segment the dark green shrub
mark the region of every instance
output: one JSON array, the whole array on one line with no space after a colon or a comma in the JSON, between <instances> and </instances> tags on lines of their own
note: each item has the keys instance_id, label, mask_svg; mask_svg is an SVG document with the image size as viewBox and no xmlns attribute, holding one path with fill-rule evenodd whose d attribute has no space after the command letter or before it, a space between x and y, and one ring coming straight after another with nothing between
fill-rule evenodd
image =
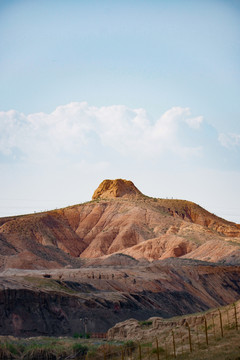
<instances>
[{"instance_id":1,"label":"dark green shrub","mask_svg":"<svg viewBox=\"0 0 240 360\"><path fill-rule=\"evenodd\" d=\"M138 323L142 326L148 326L152 325L152 321L141 321Z\"/></svg>"},{"instance_id":2,"label":"dark green shrub","mask_svg":"<svg viewBox=\"0 0 240 360\"><path fill-rule=\"evenodd\" d=\"M160 347L160 345L158 350L157 352L157 348L152 349L151 353L152 351L152 354L157 354L158 351L159 351L159 354L166 352L165 351L162 347Z\"/></svg>"},{"instance_id":3,"label":"dark green shrub","mask_svg":"<svg viewBox=\"0 0 240 360\"><path fill-rule=\"evenodd\" d=\"M17 350L17 348L14 344L10 343L6 343L6 347L9 352L15 355L16 355L20 352Z\"/></svg>"},{"instance_id":4,"label":"dark green shrub","mask_svg":"<svg viewBox=\"0 0 240 360\"><path fill-rule=\"evenodd\" d=\"M133 342L135 341L129 340L125 342L124 343L124 348L130 348L135 349L136 347L136 343Z\"/></svg>"},{"instance_id":5,"label":"dark green shrub","mask_svg":"<svg viewBox=\"0 0 240 360\"><path fill-rule=\"evenodd\" d=\"M84 345L77 343L76 342L73 346L73 349L76 355L81 356L82 356L86 355L88 351L88 347Z\"/></svg>"},{"instance_id":6,"label":"dark green shrub","mask_svg":"<svg viewBox=\"0 0 240 360\"><path fill-rule=\"evenodd\" d=\"M79 333L74 333L73 336L73 338L77 339L78 338L82 338L85 336L83 334Z\"/></svg>"}]
</instances>

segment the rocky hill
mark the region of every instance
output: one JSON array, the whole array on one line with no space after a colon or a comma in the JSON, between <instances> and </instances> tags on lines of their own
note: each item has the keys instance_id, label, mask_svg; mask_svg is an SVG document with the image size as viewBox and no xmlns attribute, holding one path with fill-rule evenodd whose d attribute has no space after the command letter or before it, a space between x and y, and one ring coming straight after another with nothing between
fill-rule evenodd
<instances>
[{"instance_id":1,"label":"rocky hill","mask_svg":"<svg viewBox=\"0 0 240 360\"><path fill-rule=\"evenodd\" d=\"M0 244L1 248L0 263L0 269L13 268L39 269L44 268L61 268L65 266L78 267L81 259L104 257L116 253L124 253L137 259L145 258L151 261L171 257L180 257L184 256L201 260L227 262L232 264L240 262L240 226L220 218L189 201L150 198L142 194L131 181L119 179L103 181L94 193L93 200L86 203L48 212L0 219Z\"/></svg>"},{"instance_id":2,"label":"rocky hill","mask_svg":"<svg viewBox=\"0 0 240 360\"><path fill-rule=\"evenodd\" d=\"M155 199L143 195L130 180L104 180L94 193L92 200L86 203L46 212L0 219L0 334L13 334L17 336L73 334L75 332L83 332L84 326L80 319L88 318L88 331L93 332L104 332L117 323L132 317L141 320L154 316L166 317L185 314L204 310L233 302L239 298L240 290L239 278L240 272L240 226L215 216L194 203L182 200Z\"/></svg>"}]
</instances>

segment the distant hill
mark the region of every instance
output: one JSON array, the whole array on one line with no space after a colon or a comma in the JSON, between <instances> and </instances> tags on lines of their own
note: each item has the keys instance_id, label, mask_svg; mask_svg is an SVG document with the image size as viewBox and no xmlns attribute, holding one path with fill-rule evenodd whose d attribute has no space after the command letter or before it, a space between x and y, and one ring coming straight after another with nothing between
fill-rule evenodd
<instances>
[{"instance_id":1,"label":"distant hill","mask_svg":"<svg viewBox=\"0 0 240 360\"><path fill-rule=\"evenodd\" d=\"M240 264L240 225L227 221L212 214L196 204L189 201L151 198L142 194L131 181L117 179L115 180L104 180L94 192L93 200L86 203L46 212L21 216L0 218L0 269L14 268L31 269L74 267L78 267L84 259L95 258L104 258L113 254L122 253L137 259L145 258L150 261L172 257L185 257L207 261L222 262L233 264Z\"/></svg>"}]
</instances>

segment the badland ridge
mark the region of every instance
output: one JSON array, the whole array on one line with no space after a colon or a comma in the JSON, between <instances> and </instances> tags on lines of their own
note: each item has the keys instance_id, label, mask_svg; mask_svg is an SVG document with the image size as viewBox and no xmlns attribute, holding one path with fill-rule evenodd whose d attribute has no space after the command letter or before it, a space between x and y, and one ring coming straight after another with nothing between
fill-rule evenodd
<instances>
[{"instance_id":1,"label":"badland ridge","mask_svg":"<svg viewBox=\"0 0 240 360\"><path fill-rule=\"evenodd\" d=\"M239 250L240 234L240 226L215 216L194 203L182 200L150 198L141 193L130 180L104 180L95 191L92 200L86 203L46 212L0 219L0 314L0 334L20 336L53 335L72 335L76 332L84 333L84 322L78 319L87 319L88 332L105 332L118 322L132 318L143 320L153 316L167 317L197 312L231 303L239 299L240 289L240 254Z\"/></svg>"}]
</instances>

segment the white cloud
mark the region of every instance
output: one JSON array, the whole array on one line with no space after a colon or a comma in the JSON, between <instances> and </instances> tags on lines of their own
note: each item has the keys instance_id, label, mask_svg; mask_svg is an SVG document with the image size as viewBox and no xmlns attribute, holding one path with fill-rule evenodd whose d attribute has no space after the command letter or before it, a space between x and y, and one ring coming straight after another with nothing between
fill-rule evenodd
<instances>
[{"instance_id":1,"label":"white cloud","mask_svg":"<svg viewBox=\"0 0 240 360\"><path fill-rule=\"evenodd\" d=\"M181 145L178 138L178 131L182 123L193 129L198 129L203 121L202 116L190 118L191 113L189 108L174 107L164 113L155 123L151 122L147 113L144 109L131 109L121 105L102 107L89 106L86 102L76 102L57 107L51 114L35 113L27 115L14 111L0 112L0 152L6 155L12 155L17 149L23 158L36 162L50 160L61 154L80 154L84 148L92 151L90 143L93 137L98 138L103 147L111 148L122 154L136 157L155 157L167 151L181 156L197 155L200 150L200 146L190 147Z\"/></svg>"},{"instance_id":2,"label":"white cloud","mask_svg":"<svg viewBox=\"0 0 240 360\"><path fill-rule=\"evenodd\" d=\"M236 146L240 146L240 134L230 133L228 134L220 133L218 137L218 139L221 145L229 149L230 149Z\"/></svg>"},{"instance_id":3,"label":"white cloud","mask_svg":"<svg viewBox=\"0 0 240 360\"><path fill-rule=\"evenodd\" d=\"M201 116L197 116L199 117L192 118L188 118L185 120L188 125L192 128L195 129L199 129L203 121L203 117Z\"/></svg>"}]
</instances>

